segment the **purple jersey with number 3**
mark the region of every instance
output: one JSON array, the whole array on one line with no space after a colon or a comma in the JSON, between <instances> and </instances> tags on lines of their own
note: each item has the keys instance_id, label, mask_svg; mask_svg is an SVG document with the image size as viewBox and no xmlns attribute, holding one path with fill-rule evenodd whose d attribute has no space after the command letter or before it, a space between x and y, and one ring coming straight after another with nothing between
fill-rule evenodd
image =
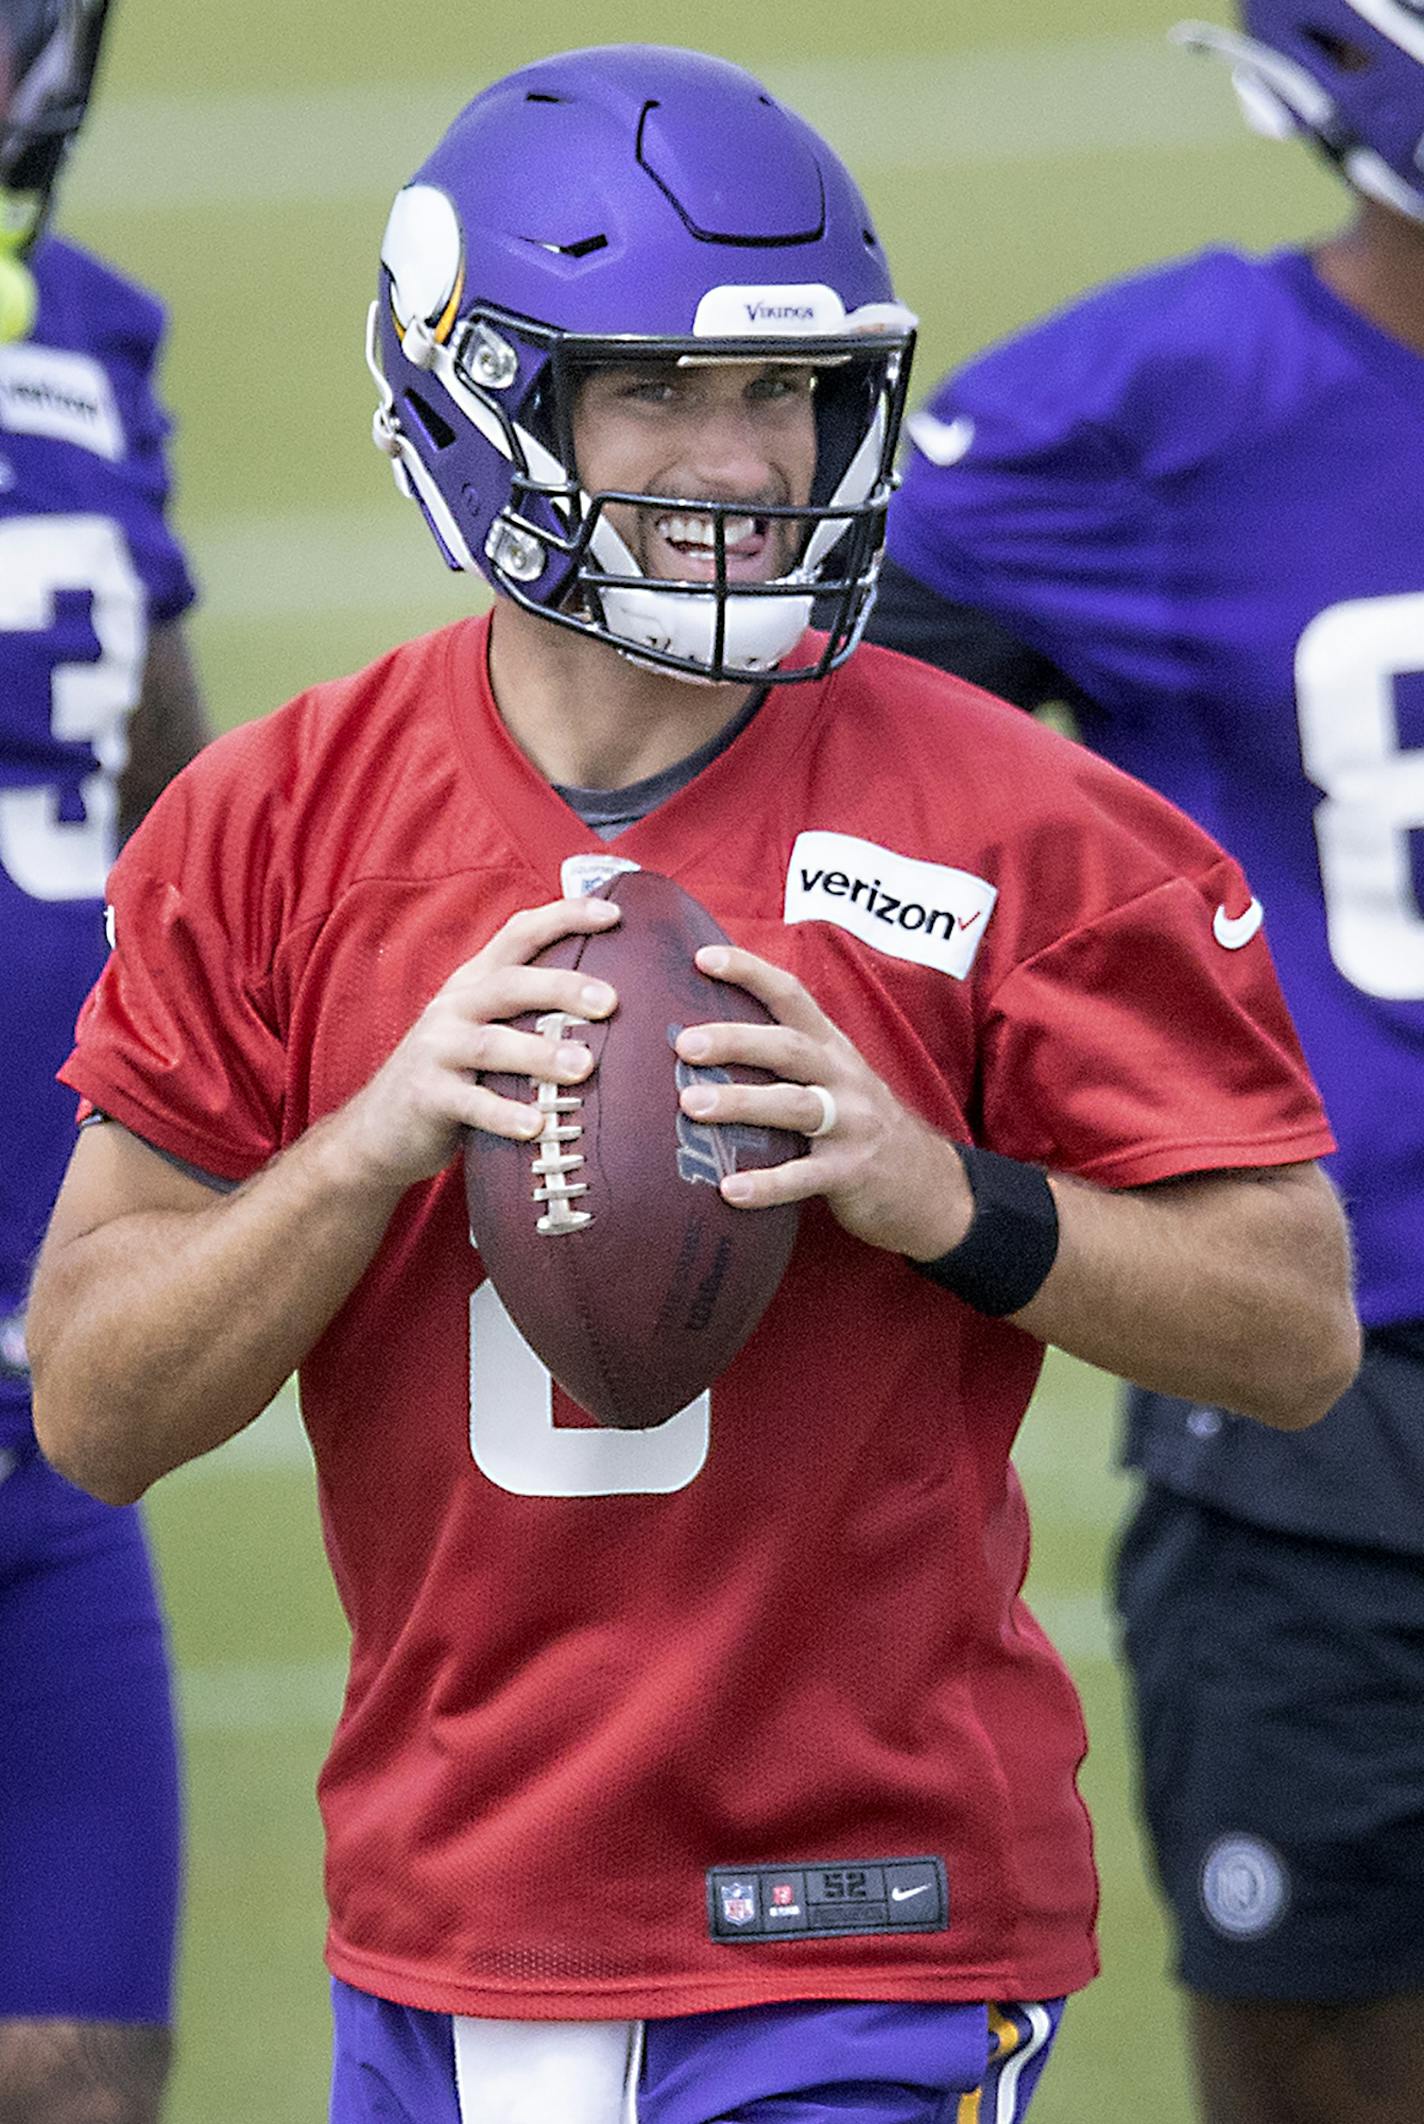
<instances>
[{"instance_id":1,"label":"purple jersey with number 3","mask_svg":"<svg viewBox=\"0 0 1424 2124\"><path fill-rule=\"evenodd\" d=\"M1266 911L1266 933L1341 1148L1332 1168L1352 1210L1363 1316L1371 1326L1424 1318L1424 539L1424 361L1347 309L1294 251L1258 261L1218 249L1111 286L982 357L949 380L910 426L917 447L890 519L889 552L904 569L953 601L985 610L1082 688L1087 742L1176 801L1236 855ZM1232 906L1217 934L1225 950L1250 926Z\"/></svg>"},{"instance_id":2,"label":"purple jersey with number 3","mask_svg":"<svg viewBox=\"0 0 1424 2124\"><path fill-rule=\"evenodd\" d=\"M32 337L0 348L0 984L6 1027L0 1057L4 1157L0 1159L0 1445L29 1424L20 1317L29 1271L73 1141L74 1100L53 1078L70 1045L75 1015L105 958L102 891L114 850L115 783L125 758L127 722L138 698L150 629L182 612L194 593L167 522L166 420L153 396L152 373L163 326L161 305L86 253L50 237L33 254L41 305Z\"/></svg>"}]
</instances>

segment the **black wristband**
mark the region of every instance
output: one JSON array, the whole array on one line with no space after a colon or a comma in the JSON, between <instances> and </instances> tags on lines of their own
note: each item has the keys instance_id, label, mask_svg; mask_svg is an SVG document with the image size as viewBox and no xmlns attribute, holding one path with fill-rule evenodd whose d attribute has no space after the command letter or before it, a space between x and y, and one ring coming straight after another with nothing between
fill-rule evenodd
<instances>
[{"instance_id":1,"label":"black wristband","mask_svg":"<svg viewBox=\"0 0 1424 2124\"><path fill-rule=\"evenodd\" d=\"M1060 1230L1055 1199L1043 1169L970 1144L957 1144L975 1206L966 1236L945 1254L928 1261L909 1259L913 1269L984 1315L998 1317L1013 1314L1029 1303L1041 1288L1056 1258Z\"/></svg>"}]
</instances>

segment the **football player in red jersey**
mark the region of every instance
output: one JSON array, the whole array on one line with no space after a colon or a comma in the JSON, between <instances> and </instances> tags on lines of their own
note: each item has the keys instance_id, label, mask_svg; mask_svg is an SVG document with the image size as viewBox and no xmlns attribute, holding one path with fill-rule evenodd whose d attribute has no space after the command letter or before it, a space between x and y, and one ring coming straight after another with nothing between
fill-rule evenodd
<instances>
[{"instance_id":1,"label":"football player in red jersey","mask_svg":"<svg viewBox=\"0 0 1424 2124\"><path fill-rule=\"evenodd\" d=\"M1224 1403L1283 1430L1312 1422L1350 1378L1358 1350L1341 1216L1313 1160L1331 1144L1235 864L1177 811L1105 764L944 675L857 644L873 587L912 333L855 185L827 146L738 69L692 53L624 46L540 61L478 96L394 203L369 330L379 440L452 565L488 574L495 611L416 642L220 741L159 804L114 874L117 945L63 1074L102 1122L82 1129L32 1295L38 1419L46 1448L75 1480L120 1499L237 1431L297 1366L332 1565L353 1630L350 1684L322 1780L336 2027L332 2117L708 2124L713 2119L1022 2117L1069 1993L1094 1974L1092 1852L1074 1778L1084 1739L1070 1682L1021 1598L1028 1530L1009 1451L1049 1340L1147 1384ZM776 1022L686 1029L685 1062L761 1064L766 1084L687 1083L687 1114L801 1131L807 1155L721 1184L735 1203L806 1202L793 1261L758 1330L707 1392L652 1432L590 1430L519 1336L470 1246L457 1153L466 1127L528 1141L533 1104L496 1097L482 1071L576 1086L592 1057L511 1025L528 1009L607 1017L613 992L530 960L550 941L617 921L589 886L631 864L672 875L735 940L699 955L704 971L759 995Z\"/></svg>"}]
</instances>

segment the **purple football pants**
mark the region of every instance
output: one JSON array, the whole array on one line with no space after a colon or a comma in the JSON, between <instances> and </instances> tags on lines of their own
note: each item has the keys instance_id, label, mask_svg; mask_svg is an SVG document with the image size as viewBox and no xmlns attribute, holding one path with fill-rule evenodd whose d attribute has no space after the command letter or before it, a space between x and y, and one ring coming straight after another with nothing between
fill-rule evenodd
<instances>
[{"instance_id":1,"label":"purple football pants","mask_svg":"<svg viewBox=\"0 0 1424 2124\"><path fill-rule=\"evenodd\" d=\"M179 1771L163 1629L139 1514L99 1504L54 1474L28 1439L0 1454L0 1850L0 2015L159 2024L170 2020L180 1865Z\"/></svg>"},{"instance_id":2,"label":"purple football pants","mask_svg":"<svg viewBox=\"0 0 1424 2124\"><path fill-rule=\"evenodd\" d=\"M647 2021L636 2098L618 2112L630 2124L896 2124L1021 2124L1060 2024L1063 2001L1027 2006L799 2003ZM452 2018L394 2005L337 1982L333 1983L335 2043L330 2124L486 2124L477 2089L458 2094ZM527 2117L530 2124L558 2124L530 2105L500 2108L499 2118Z\"/></svg>"}]
</instances>

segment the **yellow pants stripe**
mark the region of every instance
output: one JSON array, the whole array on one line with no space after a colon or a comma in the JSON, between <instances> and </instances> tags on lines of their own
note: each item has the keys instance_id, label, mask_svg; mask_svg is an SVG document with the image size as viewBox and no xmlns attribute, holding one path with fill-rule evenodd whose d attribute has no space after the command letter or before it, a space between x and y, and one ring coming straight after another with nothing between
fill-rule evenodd
<instances>
[{"instance_id":1,"label":"yellow pants stripe","mask_svg":"<svg viewBox=\"0 0 1424 2124\"><path fill-rule=\"evenodd\" d=\"M986 2064L986 2079L991 2068L1002 2065L1025 2041L1029 2031L1022 2027L998 2006L991 2004L987 2007L988 2025L993 2042ZM997 2124L996 2118L981 2119L983 2088L960 2097L954 2124Z\"/></svg>"}]
</instances>

